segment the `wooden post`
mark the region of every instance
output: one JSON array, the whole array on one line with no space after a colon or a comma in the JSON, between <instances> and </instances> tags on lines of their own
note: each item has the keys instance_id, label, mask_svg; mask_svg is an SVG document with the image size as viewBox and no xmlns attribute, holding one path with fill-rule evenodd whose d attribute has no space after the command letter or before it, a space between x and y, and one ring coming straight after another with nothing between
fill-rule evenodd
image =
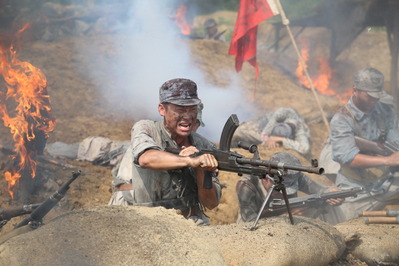
<instances>
[{"instance_id":1,"label":"wooden post","mask_svg":"<svg viewBox=\"0 0 399 266\"><path fill-rule=\"evenodd\" d=\"M399 11L399 5L393 5L386 21L387 37L391 55L391 63L390 74L391 78L390 83L391 93L394 98L395 102L395 106L398 107L399 100L398 81L398 75L397 77L398 70L398 66L399 44L399 16L397 15Z\"/></svg>"},{"instance_id":2,"label":"wooden post","mask_svg":"<svg viewBox=\"0 0 399 266\"><path fill-rule=\"evenodd\" d=\"M285 25L292 43L295 50L297 54L299 60L302 66L305 73L305 75L310 85L311 90L315 98L317 104L319 108L325 125L329 133L330 131L329 123L328 121L322 107L317 94L313 85L313 83L311 79L307 70L307 68L298 48L292 33L289 26L289 22L281 5L280 0L275 0L278 9L282 19L282 24Z\"/></svg>"}]
</instances>

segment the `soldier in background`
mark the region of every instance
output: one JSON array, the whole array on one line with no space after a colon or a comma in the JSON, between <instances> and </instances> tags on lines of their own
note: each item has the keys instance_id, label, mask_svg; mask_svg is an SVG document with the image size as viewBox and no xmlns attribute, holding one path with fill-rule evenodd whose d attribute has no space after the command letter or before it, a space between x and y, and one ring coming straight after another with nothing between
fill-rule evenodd
<instances>
[{"instance_id":1,"label":"soldier in background","mask_svg":"<svg viewBox=\"0 0 399 266\"><path fill-rule=\"evenodd\" d=\"M379 156L375 153L362 151L356 142L355 136L371 141L380 142L388 141L399 148L399 131L397 125L397 117L393 105L381 102L381 99L386 99L387 94L384 90L384 76L379 70L372 68L363 68L354 74L353 92L351 97L345 105L341 107L333 117L330 125L331 129L330 136L333 160L340 164L340 168L336 178L336 186L343 188L364 187L365 191L361 193L355 198L347 199L342 205L346 220L356 217L360 211L380 210L389 204L399 203L399 180L391 170L390 166L399 166L399 151L387 156Z\"/></svg>"},{"instance_id":2,"label":"soldier in background","mask_svg":"<svg viewBox=\"0 0 399 266\"><path fill-rule=\"evenodd\" d=\"M210 18L205 21L204 25L206 32L205 39L211 39L223 42L227 42L226 41L224 34L225 31L221 32L219 31L217 23L215 19L211 18Z\"/></svg>"},{"instance_id":3,"label":"soldier in background","mask_svg":"<svg viewBox=\"0 0 399 266\"><path fill-rule=\"evenodd\" d=\"M272 185L272 181L267 178L259 178L256 176L245 175L236 183L236 189L239 205L239 213L237 222L250 222L255 220ZM288 170L283 182L286 188L288 198L297 197L297 190L308 194L312 194L336 191L340 190L335 187L328 187L314 181L301 172L293 170ZM333 207L340 205L344 199L329 199L325 201L330 204L323 208L298 208L292 210L292 214L305 216L310 218L319 219L333 225L341 220L339 207ZM292 154L285 152L278 152L271 156L270 161L277 162L283 162L292 165L301 165L300 161ZM273 190L270 201L274 198L282 199L282 193ZM266 209L261 215L261 218L269 217L275 215Z\"/></svg>"},{"instance_id":4,"label":"soldier in background","mask_svg":"<svg viewBox=\"0 0 399 266\"><path fill-rule=\"evenodd\" d=\"M259 117L253 120L242 123L237 129L234 134L232 142L233 147L237 146L238 141L243 141L249 143L258 145L261 144L269 148L283 147L286 149L294 150L303 155L309 158L310 148L310 131L305 121L302 116L300 116L298 112L292 108L278 108L277 110Z\"/></svg>"}]
</instances>

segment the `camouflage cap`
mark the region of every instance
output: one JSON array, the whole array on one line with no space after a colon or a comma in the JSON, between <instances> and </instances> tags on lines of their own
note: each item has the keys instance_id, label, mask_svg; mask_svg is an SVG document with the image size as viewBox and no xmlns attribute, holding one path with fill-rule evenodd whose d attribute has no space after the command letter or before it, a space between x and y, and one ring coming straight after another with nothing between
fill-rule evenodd
<instances>
[{"instance_id":1,"label":"camouflage cap","mask_svg":"<svg viewBox=\"0 0 399 266\"><path fill-rule=\"evenodd\" d=\"M383 87L384 83L384 76L379 70L372 68L363 68L355 73L354 78L354 87L361 91L367 92L368 95L375 98L381 98L385 96L386 94Z\"/></svg>"},{"instance_id":2,"label":"camouflage cap","mask_svg":"<svg viewBox=\"0 0 399 266\"><path fill-rule=\"evenodd\" d=\"M293 131L291 127L288 123L279 123L271 130L273 131L269 134L272 136L278 136L286 138L293 139Z\"/></svg>"},{"instance_id":3,"label":"camouflage cap","mask_svg":"<svg viewBox=\"0 0 399 266\"><path fill-rule=\"evenodd\" d=\"M170 79L172 80L167 81L160 87L159 94L160 103L170 103L182 106L186 106L197 105L201 103L201 101L198 97L197 92L197 87L196 83L189 79L180 78Z\"/></svg>"},{"instance_id":4,"label":"camouflage cap","mask_svg":"<svg viewBox=\"0 0 399 266\"><path fill-rule=\"evenodd\" d=\"M287 194L290 195L294 194L297 192L299 185L298 178L300 174L301 176L301 172L294 170L287 170L287 174L283 179L283 183L286 187ZM291 154L286 152L277 152L271 156L270 161L274 162L278 162L285 163L288 165L294 165L301 166L301 164L298 158Z\"/></svg>"}]
</instances>

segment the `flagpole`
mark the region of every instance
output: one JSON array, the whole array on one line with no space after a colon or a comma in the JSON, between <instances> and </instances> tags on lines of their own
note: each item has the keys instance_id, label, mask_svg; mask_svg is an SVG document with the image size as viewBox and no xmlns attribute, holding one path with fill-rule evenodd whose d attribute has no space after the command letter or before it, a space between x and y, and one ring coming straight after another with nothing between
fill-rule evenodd
<instances>
[{"instance_id":1,"label":"flagpole","mask_svg":"<svg viewBox=\"0 0 399 266\"><path fill-rule=\"evenodd\" d=\"M289 21L287 18L280 2L280 0L275 0L278 9L282 19L282 24L285 25L292 43L294 47L305 74L315 98L318 106L321 112L322 118L329 133L330 131L330 127L327 119L320 102L314 87L311 79L307 70L307 68L303 59L297 46L294 38L289 26Z\"/></svg>"}]
</instances>

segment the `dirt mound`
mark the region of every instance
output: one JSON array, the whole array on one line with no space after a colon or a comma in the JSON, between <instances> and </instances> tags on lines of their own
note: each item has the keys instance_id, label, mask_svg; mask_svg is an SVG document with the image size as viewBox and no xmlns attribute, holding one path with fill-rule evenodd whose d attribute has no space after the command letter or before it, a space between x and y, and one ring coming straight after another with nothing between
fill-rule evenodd
<instances>
[{"instance_id":1,"label":"dirt mound","mask_svg":"<svg viewBox=\"0 0 399 266\"><path fill-rule=\"evenodd\" d=\"M194 222L189 221L172 211L161 208L149 208L114 206L103 206L70 213L60 216L39 229L11 238L0 246L0 264L25 265L133 265L184 265L223 265L224 261L216 243L202 235L201 228L197 227Z\"/></svg>"},{"instance_id":2,"label":"dirt mound","mask_svg":"<svg viewBox=\"0 0 399 266\"><path fill-rule=\"evenodd\" d=\"M58 217L36 230L10 238L0 246L0 264L25 265L131 265L183 265L234 265L259 264L265 260L271 265L325 265L338 260L345 250L345 243L341 234L334 228L324 223L304 218L294 217L295 225L291 225L286 217L278 217L261 221L253 232L247 230L251 224L235 224L210 227L198 227L191 221L185 219L174 211L161 208L127 207L118 206L102 206L68 213Z\"/></svg>"},{"instance_id":3,"label":"dirt mound","mask_svg":"<svg viewBox=\"0 0 399 266\"><path fill-rule=\"evenodd\" d=\"M366 224L363 218L358 218L339 224L335 226L344 236L347 243L349 252L358 259L365 262L369 265L399 265L399 228L397 225L389 224Z\"/></svg>"}]
</instances>

